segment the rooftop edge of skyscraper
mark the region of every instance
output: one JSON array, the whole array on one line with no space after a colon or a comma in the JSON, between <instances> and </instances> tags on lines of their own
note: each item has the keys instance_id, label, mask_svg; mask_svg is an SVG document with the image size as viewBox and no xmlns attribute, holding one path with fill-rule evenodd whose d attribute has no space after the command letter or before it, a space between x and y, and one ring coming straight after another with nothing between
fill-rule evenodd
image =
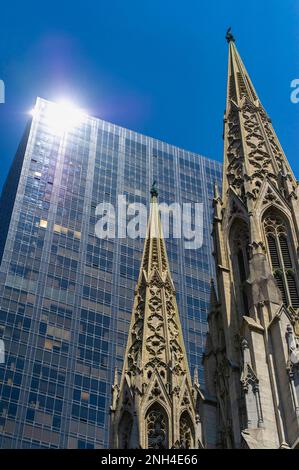
<instances>
[{"instance_id":1,"label":"rooftop edge of skyscraper","mask_svg":"<svg viewBox=\"0 0 299 470\"><path fill-rule=\"evenodd\" d=\"M165 140L160 139L142 132L140 132L125 126L97 116L90 114L83 108L82 115L87 119L91 121L104 123L123 131L128 132L137 137L141 137L155 143L168 146L168 147L186 152L191 155L198 156L206 160L215 162L222 168L222 161L195 151L189 149L178 145L170 143ZM42 97L38 95L35 102L34 111L38 107L40 103L44 103L50 105L61 106L65 106L62 104L60 105L58 101L53 101ZM72 109L76 110L81 111L80 107L76 108L74 104ZM221 157L222 160L222 154Z\"/></svg>"}]
</instances>

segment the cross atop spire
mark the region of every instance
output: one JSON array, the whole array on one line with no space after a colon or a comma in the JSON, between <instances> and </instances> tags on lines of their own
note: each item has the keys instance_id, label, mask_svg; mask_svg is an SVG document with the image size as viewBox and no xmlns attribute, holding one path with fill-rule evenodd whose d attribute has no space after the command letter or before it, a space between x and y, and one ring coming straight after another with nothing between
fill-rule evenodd
<instances>
[{"instance_id":1,"label":"cross atop spire","mask_svg":"<svg viewBox=\"0 0 299 470\"><path fill-rule=\"evenodd\" d=\"M231 31L231 27L229 27L226 34L226 39L228 43L232 41L233 42L235 42L235 39Z\"/></svg>"},{"instance_id":2,"label":"cross atop spire","mask_svg":"<svg viewBox=\"0 0 299 470\"><path fill-rule=\"evenodd\" d=\"M154 179L150 192L152 198L156 197L157 199L158 195L157 183Z\"/></svg>"}]
</instances>

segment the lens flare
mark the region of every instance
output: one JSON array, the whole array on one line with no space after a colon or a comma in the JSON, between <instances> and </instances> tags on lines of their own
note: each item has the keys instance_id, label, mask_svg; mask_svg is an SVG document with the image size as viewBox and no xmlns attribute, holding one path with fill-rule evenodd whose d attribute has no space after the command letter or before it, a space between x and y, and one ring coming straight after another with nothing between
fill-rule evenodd
<instances>
[{"instance_id":1,"label":"lens flare","mask_svg":"<svg viewBox=\"0 0 299 470\"><path fill-rule=\"evenodd\" d=\"M87 116L81 109L77 107L71 102L66 100L63 100L56 103L48 103L43 112L44 113L45 125L49 127L54 133L61 134L67 132L81 124L85 120ZM37 112L41 111L38 109L34 108L30 111L30 115L35 116Z\"/></svg>"}]
</instances>

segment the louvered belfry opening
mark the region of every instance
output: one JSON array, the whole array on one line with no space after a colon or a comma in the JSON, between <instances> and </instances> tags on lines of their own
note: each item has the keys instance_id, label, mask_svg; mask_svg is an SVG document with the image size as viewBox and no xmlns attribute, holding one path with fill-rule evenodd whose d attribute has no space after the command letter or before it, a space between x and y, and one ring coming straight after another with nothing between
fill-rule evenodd
<instances>
[{"instance_id":1,"label":"louvered belfry opening","mask_svg":"<svg viewBox=\"0 0 299 470\"><path fill-rule=\"evenodd\" d=\"M276 280L277 285L281 291L283 303L287 306L291 306L296 309L299 308L299 302L298 287L296 277L296 271L294 263L292 259L291 244L290 246L287 224L283 218L279 214L270 212L264 219L264 226L273 273Z\"/></svg>"}]
</instances>

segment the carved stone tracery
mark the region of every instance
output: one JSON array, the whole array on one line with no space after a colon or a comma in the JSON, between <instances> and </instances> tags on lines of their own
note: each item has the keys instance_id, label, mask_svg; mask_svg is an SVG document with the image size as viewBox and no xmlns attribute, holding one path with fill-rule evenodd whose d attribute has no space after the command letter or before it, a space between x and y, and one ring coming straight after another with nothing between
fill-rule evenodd
<instances>
[{"instance_id":1,"label":"carved stone tracery","mask_svg":"<svg viewBox=\"0 0 299 470\"><path fill-rule=\"evenodd\" d=\"M161 407L153 407L148 413L146 420L147 425L148 447L150 449L166 449L168 445L167 440L167 434L168 430L166 413L163 411Z\"/></svg>"}]
</instances>

